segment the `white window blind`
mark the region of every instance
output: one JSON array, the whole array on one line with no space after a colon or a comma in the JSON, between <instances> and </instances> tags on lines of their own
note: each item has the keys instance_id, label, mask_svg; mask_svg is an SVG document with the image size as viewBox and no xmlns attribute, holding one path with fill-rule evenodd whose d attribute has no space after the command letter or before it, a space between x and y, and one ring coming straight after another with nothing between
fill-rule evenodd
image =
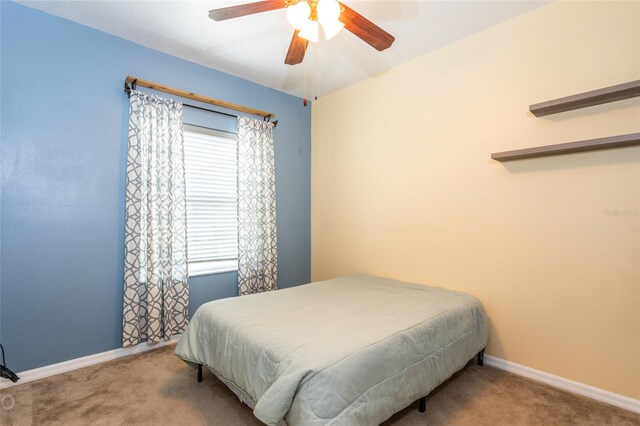
<instances>
[{"instance_id":1,"label":"white window blind","mask_svg":"<svg viewBox=\"0 0 640 426\"><path fill-rule=\"evenodd\" d=\"M187 212L187 233L189 272L191 276L237 269L238 244L237 237L237 152L236 135L194 126L184 125L184 136Z\"/></svg>"}]
</instances>

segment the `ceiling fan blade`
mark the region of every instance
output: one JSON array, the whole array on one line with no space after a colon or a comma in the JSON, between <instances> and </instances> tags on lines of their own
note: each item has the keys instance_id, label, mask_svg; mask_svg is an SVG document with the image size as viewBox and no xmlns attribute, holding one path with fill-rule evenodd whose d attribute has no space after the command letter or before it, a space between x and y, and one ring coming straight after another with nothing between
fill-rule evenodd
<instances>
[{"instance_id":1,"label":"ceiling fan blade","mask_svg":"<svg viewBox=\"0 0 640 426\"><path fill-rule=\"evenodd\" d=\"M304 58L309 41L298 36L299 30L295 30L285 60L285 64L292 65L298 64L302 62Z\"/></svg>"},{"instance_id":2,"label":"ceiling fan blade","mask_svg":"<svg viewBox=\"0 0 640 426\"><path fill-rule=\"evenodd\" d=\"M346 29L379 51L385 50L391 46L395 40L395 37L385 31L352 9L342 3L339 3L343 9L339 19L344 24Z\"/></svg>"},{"instance_id":3,"label":"ceiling fan blade","mask_svg":"<svg viewBox=\"0 0 640 426\"><path fill-rule=\"evenodd\" d=\"M209 17L216 21L220 21L268 11L285 8L286 4L284 0L265 0L267 1L262 1L234 6L211 10L209 12Z\"/></svg>"}]
</instances>

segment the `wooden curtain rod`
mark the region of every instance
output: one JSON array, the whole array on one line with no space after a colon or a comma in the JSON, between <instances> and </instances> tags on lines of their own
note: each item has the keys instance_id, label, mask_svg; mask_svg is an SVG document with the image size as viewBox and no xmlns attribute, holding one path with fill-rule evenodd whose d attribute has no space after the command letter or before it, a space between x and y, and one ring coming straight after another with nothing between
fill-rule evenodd
<instances>
[{"instance_id":1,"label":"wooden curtain rod","mask_svg":"<svg viewBox=\"0 0 640 426\"><path fill-rule=\"evenodd\" d=\"M181 97L213 105L224 108L242 112L253 115L260 116L264 118L273 118L274 114L264 111L248 107L201 95L167 86L149 81L130 76L127 76L125 83L130 84L134 83L138 86L146 87L150 89L167 93Z\"/></svg>"}]
</instances>

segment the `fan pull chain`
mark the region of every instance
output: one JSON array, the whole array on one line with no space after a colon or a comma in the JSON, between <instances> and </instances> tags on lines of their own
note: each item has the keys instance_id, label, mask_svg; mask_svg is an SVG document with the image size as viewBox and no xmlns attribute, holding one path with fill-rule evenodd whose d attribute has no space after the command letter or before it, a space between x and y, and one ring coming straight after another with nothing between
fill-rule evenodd
<instances>
[{"instance_id":1,"label":"fan pull chain","mask_svg":"<svg viewBox=\"0 0 640 426\"><path fill-rule=\"evenodd\" d=\"M304 74L303 81L303 106L306 107L308 103L307 98L307 65L304 61L303 64L303 76Z\"/></svg>"},{"instance_id":2,"label":"fan pull chain","mask_svg":"<svg viewBox=\"0 0 640 426\"><path fill-rule=\"evenodd\" d=\"M314 54L315 58L314 75L314 100L318 99L317 93L318 95L318 58L319 44L315 44Z\"/></svg>"},{"instance_id":3,"label":"fan pull chain","mask_svg":"<svg viewBox=\"0 0 640 426\"><path fill-rule=\"evenodd\" d=\"M313 77L313 94L314 100L318 100L318 75L319 59L318 61L319 54L318 49L319 51L318 43L313 45L314 52ZM307 76L309 71L308 68L309 68L306 62L303 62L303 70L304 74L303 79L303 106L308 106L307 89Z\"/></svg>"}]
</instances>

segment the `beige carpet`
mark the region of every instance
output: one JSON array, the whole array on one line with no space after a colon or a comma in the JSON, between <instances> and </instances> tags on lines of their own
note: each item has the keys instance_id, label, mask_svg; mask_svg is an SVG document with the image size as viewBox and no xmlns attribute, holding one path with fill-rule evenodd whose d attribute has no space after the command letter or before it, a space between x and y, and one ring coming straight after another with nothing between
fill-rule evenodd
<instances>
[{"instance_id":1,"label":"beige carpet","mask_svg":"<svg viewBox=\"0 0 640 426\"><path fill-rule=\"evenodd\" d=\"M5 425L113 425L260 425L249 408L241 403L223 384L207 371L203 383L197 383L195 373L172 355L173 347L165 348L6 389L0 390L0 424ZM564 392L487 366L479 367L471 363L467 367L437 389L427 398L427 410L423 415L418 412L416 403L393 416L384 425L607 425L640 425L639 415Z\"/></svg>"}]
</instances>

